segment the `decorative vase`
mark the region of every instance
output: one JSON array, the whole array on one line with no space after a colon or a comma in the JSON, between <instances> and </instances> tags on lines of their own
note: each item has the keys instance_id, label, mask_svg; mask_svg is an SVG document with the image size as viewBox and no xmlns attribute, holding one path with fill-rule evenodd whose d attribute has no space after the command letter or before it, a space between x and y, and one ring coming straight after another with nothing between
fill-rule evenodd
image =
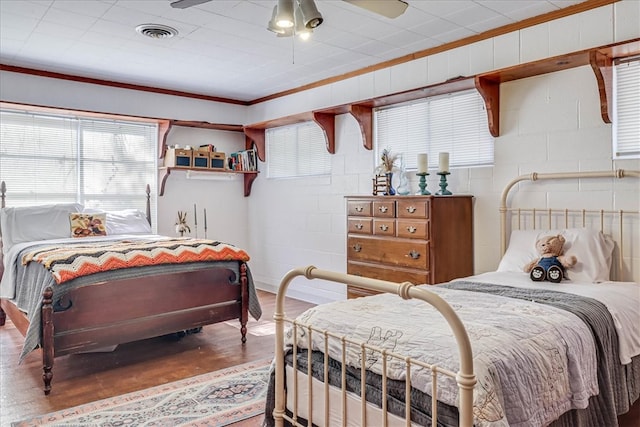
<instances>
[{"instance_id":1,"label":"decorative vase","mask_svg":"<svg viewBox=\"0 0 640 427\"><path fill-rule=\"evenodd\" d=\"M404 155L401 158L401 164L398 185L396 191L398 195L406 195L410 194L410 189L404 161Z\"/></svg>"},{"instance_id":2,"label":"decorative vase","mask_svg":"<svg viewBox=\"0 0 640 427\"><path fill-rule=\"evenodd\" d=\"M393 187L393 172L386 172L387 184L387 192L384 194L392 196L396 194L396 191Z\"/></svg>"}]
</instances>

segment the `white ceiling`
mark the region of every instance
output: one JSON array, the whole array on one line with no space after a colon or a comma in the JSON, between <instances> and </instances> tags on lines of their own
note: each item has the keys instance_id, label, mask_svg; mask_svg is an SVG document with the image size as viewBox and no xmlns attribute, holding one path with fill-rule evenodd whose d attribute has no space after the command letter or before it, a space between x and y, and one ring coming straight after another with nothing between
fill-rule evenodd
<instances>
[{"instance_id":1,"label":"white ceiling","mask_svg":"<svg viewBox=\"0 0 640 427\"><path fill-rule=\"evenodd\" d=\"M325 21L308 41L277 37L266 29L275 0L215 0L183 10L171 8L168 0L0 0L0 63L80 76L246 101L250 101L334 76L350 72L578 3L585 0L408 0L409 6L404 15L392 20L339 0L315 0ZM172 39L154 39L142 36L135 31L137 24L167 24L180 32Z\"/></svg>"}]
</instances>

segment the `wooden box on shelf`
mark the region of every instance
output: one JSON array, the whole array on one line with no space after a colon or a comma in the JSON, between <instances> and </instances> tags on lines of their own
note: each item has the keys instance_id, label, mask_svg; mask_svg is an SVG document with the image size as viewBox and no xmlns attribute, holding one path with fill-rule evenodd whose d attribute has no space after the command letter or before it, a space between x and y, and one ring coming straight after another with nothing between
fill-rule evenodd
<instances>
[{"instance_id":1,"label":"wooden box on shelf","mask_svg":"<svg viewBox=\"0 0 640 427\"><path fill-rule=\"evenodd\" d=\"M221 152L209 152L210 164L210 168L213 169L225 169L226 158L225 153Z\"/></svg>"},{"instance_id":2,"label":"wooden box on shelf","mask_svg":"<svg viewBox=\"0 0 640 427\"><path fill-rule=\"evenodd\" d=\"M194 151L193 154L193 168L198 169L208 169L209 167L209 152L207 151Z\"/></svg>"},{"instance_id":3,"label":"wooden box on shelf","mask_svg":"<svg viewBox=\"0 0 640 427\"><path fill-rule=\"evenodd\" d=\"M165 155L164 160L164 167L186 167L188 168L193 166L193 151L190 149L172 148L168 148Z\"/></svg>"}]
</instances>

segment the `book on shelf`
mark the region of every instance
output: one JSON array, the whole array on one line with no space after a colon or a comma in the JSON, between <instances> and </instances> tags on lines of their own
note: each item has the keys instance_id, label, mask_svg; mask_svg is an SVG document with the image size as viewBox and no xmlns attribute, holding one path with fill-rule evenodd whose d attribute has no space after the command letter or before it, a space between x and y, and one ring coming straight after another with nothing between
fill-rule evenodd
<instances>
[{"instance_id":1,"label":"book on shelf","mask_svg":"<svg viewBox=\"0 0 640 427\"><path fill-rule=\"evenodd\" d=\"M236 171L257 171L257 155L255 149L249 149L231 153L229 156L229 169Z\"/></svg>"}]
</instances>

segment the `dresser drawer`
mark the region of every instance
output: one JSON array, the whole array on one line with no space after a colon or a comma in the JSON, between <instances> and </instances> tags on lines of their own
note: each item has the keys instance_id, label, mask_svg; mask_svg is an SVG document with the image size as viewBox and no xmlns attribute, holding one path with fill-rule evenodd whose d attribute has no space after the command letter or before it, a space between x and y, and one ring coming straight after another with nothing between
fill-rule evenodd
<instances>
[{"instance_id":1,"label":"dresser drawer","mask_svg":"<svg viewBox=\"0 0 640 427\"><path fill-rule=\"evenodd\" d=\"M347 201L347 206L348 216L372 216L372 201Z\"/></svg>"},{"instance_id":2,"label":"dresser drawer","mask_svg":"<svg viewBox=\"0 0 640 427\"><path fill-rule=\"evenodd\" d=\"M395 267L385 267L369 264L351 261L347 262L347 273L349 274L383 280L399 283L408 282L415 284L422 284L429 283L429 271L417 271Z\"/></svg>"},{"instance_id":3,"label":"dresser drawer","mask_svg":"<svg viewBox=\"0 0 640 427\"><path fill-rule=\"evenodd\" d=\"M398 200L397 213L397 218L429 218L429 200Z\"/></svg>"},{"instance_id":4,"label":"dresser drawer","mask_svg":"<svg viewBox=\"0 0 640 427\"><path fill-rule=\"evenodd\" d=\"M347 256L349 260L364 261L369 261L427 270L429 266L429 259L428 242L416 240L417 241L383 238L378 238L361 236L349 236L347 246Z\"/></svg>"},{"instance_id":5,"label":"dresser drawer","mask_svg":"<svg viewBox=\"0 0 640 427\"><path fill-rule=\"evenodd\" d=\"M379 292L373 291L366 289L354 286L348 285L347 288L347 298L350 299L369 296L379 294Z\"/></svg>"},{"instance_id":6,"label":"dresser drawer","mask_svg":"<svg viewBox=\"0 0 640 427\"><path fill-rule=\"evenodd\" d=\"M351 233L368 234L372 234L372 222L373 222L372 218L360 218L357 217L353 218L348 218L348 232Z\"/></svg>"},{"instance_id":7,"label":"dresser drawer","mask_svg":"<svg viewBox=\"0 0 640 427\"><path fill-rule=\"evenodd\" d=\"M394 219L373 219L373 235L391 236L395 236L396 232L396 223Z\"/></svg>"},{"instance_id":8,"label":"dresser drawer","mask_svg":"<svg viewBox=\"0 0 640 427\"><path fill-rule=\"evenodd\" d=\"M397 235L398 237L428 240L430 235L429 230L430 222L427 220L419 220L401 219L397 219Z\"/></svg>"},{"instance_id":9,"label":"dresser drawer","mask_svg":"<svg viewBox=\"0 0 640 427\"><path fill-rule=\"evenodd\" d=\"M394 200L387 201L373 201L373 216L378 217L390 218L394 218L396 213L395 208L396 205Z\"/></svg>"}]
</instances>

